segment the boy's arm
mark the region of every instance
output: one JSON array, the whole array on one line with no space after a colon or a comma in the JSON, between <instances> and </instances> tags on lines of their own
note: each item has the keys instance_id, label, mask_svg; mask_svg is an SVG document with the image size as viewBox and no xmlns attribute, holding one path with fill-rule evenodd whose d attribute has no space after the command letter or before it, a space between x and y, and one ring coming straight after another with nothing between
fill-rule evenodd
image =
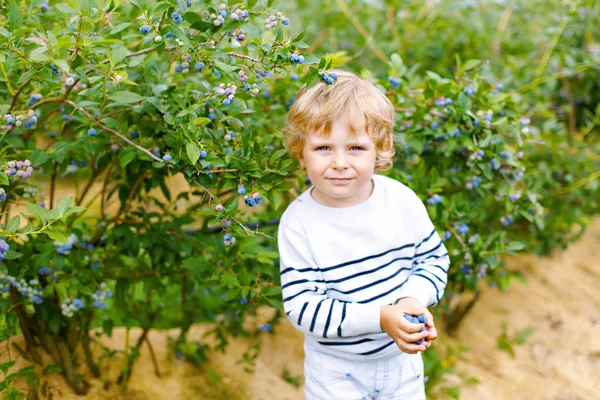
<instances>
[{"instance_id":1,"label":"boy's arm","mask_svg":"<svg viewBox=\"0 0 600 400\"><path fill-rule=\"evenodd\" d=\"M280 256L280 271L284 309L289 318L295 327L303 332L320 338L349 337L370 333L383 332L380 322L380 305L340 301L327 296L325 282L320 271L314 261L304 234L281 223L278 235L278 244Z\"/></svg>"},{"instance_id":2,"label":"boy's arm","mask_svg":"<svg viewBox=\"0 0 600 400\"><path fill-rule=\"evenodd\" d=\"M398 299L405 297L412 297L418 300L426 307L435 306L443 296L447 281L447 273L450 262L448 252L435 229L428 215L426 208L420 199L415 195L413 225L415 241L415 253L413 257L413 269L406 283L401 287Z\"/></svg>"}]
</instances>

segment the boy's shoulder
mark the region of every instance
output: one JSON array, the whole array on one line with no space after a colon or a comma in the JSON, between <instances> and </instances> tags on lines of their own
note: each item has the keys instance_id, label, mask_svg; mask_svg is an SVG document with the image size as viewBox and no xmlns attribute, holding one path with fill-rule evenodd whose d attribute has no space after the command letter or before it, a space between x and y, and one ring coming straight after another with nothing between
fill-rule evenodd
<instances>
[{"instance_id":1,"label":"boy's shoulder","mask_svg":"<svg viewBox=\"0 0 600 400\"><path fill-rule=\"evenodd\" d=\"M384 175L374 174L373 177L376 185L379 185L378 190L379 195L385 203L391 203L397 206L411 206L415 204L415 201L421 202L420 198L413 190L403 183L393 178ZM300 222L308 215L313 215L314 211L311 207L312 200L310 199L312 186L303 192L295 199L291 202L281 216L280 223L289 227L301 226Z\"/></svg>"}]
</instances>

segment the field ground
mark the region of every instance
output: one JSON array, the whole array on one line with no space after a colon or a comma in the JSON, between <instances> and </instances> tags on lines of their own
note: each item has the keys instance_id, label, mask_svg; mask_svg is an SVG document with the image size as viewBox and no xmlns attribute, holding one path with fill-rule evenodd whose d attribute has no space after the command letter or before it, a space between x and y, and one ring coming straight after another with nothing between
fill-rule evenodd
<instances>
[{"instance_id":1,"label":"field ground","mask_svg":"<svg viewBox=\"0 0 600 400\"><path fill-rule=\"evenodd\" d=\"M509 292L503 293L495 289L486 289L478 302L468 315L454 337L443 335L433 345L442 348L467 347L469 351L458 356L457 368L464 376L478 378L479 384L462 384L458 376L448 376L446 384L460 386L462 400L544 399L581 400L600 399L600 289L600 218L597 218L581 240L564 251L542 259L527 254L507 260L509 267L523 266L528 282L526 287L514 282ZM302 387L294 387L282 378L284 370L301 381L303 356L302 337L286 320L273 334L261 333L262 351L257 361L255 374L249 376L237 362L252 345L248 340L233 340L225 354L212 353L210 365L201 370L172 356L167 349L167 335L175 337L177 332L151 332L149 338L153 345L162 376L156 377L148 348L143 346L141 356L134 367L128 391L123 393L115 387L103 388L103 382L91 379L92 387L86 398L73 395L61 375L55 374L44 377L55 399L165 399L176 400L199 399L267 399L288 400L304 399ZM504 320L507 324L508 337L527 328L535 329L524 344L515 345L515 358L507 352L498 350L497 342ZM123 349L125 329L114 329L112 338L103 337L102 341L111 348ZM121 358L103 362L102 367L113 381L124 362ZM189 339L199 339L206 328L198 325L191 330ZM18 362L11 371L27 364L13 348L10 356ZM6 361L10 355L5 342L0 347L0 362ZM135 341L140 331L135 329L130 332L131 343ZM22 344L21 337L10 339Z\"/></svg>"}]
</instances>

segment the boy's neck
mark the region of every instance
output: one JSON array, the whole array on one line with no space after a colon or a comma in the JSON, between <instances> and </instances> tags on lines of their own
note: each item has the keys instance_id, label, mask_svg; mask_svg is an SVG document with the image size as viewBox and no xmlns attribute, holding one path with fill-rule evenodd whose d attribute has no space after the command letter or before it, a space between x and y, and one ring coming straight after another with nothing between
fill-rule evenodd
<instances>
[{"instance_id":1,"label":"boy's neck","mask_svg":"<svg viewBox=\"0 0 600 400\"><path fill-rule=\"evenodd\" d=\"M310 193L311 197L318 203L324 206L335 208L342 208L351 207L360 204L368 199L372 195L374 188L374 182L372 177L368 183L355 194L347 198L332 198L321 191L315 186Z\"/></svg>"}]
</instances>

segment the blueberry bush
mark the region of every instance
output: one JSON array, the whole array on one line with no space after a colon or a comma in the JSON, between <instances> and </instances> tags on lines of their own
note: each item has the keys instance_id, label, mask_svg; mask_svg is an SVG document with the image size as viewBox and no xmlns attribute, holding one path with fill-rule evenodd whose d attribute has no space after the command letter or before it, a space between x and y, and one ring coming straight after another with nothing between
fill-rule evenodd
<instances>
[{"instance_id":1,"label":"blueberry bush","mask_svg":"<svg viewBox=\"0 0 600 400\"><path fill-rule=\"evenodd\" d=\"M452 267L442 309L454 326L469 308L452 302L465 293L476 293L482 282L505 289L519 271L505 271L501 255L523 251L547 252L576 238L575 226L584 226L589 215L598 211L598 145L595 136L600 110L592 108L593 83L577 74L598 78L597 56L566 40L555 44L563 56L548 55L547 67L558 68L563 59L573 75L542 72L533 82L527 65L483 51L482 27L465 29L457 15L434 12L412 2L391 5L393 15L422 14L414 24L370 33L382 38L375 42L360 22L365 13L385 24L391 12L361 7L362 2L325 2L322 10L302 1L275 6L271 0L239 2L130 0L71 0L64 2L6 2L0 15L0 167L0 341L22 333L27 348L15 348L33 363L42 363L41 351L46 352L77 394L88 392L84 369L100 378L102 361L93 357L92 344L99 335L111 335L114 327L141 327L142 335L124 348L125 364L116 382L125 386L150 329L180 328L179 337L171 343L174 356L199 364L207 360L207 344L188 341L187 334L193 323L210 323L219 348L224 349L232 336L256 337L271 330L282 314L275 238L282 209L310 184L282 145L283 119L301 84L335 84L337 68L349 68L379 86L396 106L400 156L388 174L408 185L421 195L452 256ZM423 35L432 20L458 34L412 47L400 29ZM575 37L589 37L588 15L576 10L565 14ZM279 310L269 323L249 327L243 322L265 304ZM539 44L532 39L514 50L498 47L507 54L525 52ZM585 99L578 105L554 94L565 86L565 98L578 95ZM75 196L60 196L58 187L64 183L75 187ZM353 30L366 35L362 44ZM508 77L499 76L507 65Z\"/></svg>"}]
</instances>

